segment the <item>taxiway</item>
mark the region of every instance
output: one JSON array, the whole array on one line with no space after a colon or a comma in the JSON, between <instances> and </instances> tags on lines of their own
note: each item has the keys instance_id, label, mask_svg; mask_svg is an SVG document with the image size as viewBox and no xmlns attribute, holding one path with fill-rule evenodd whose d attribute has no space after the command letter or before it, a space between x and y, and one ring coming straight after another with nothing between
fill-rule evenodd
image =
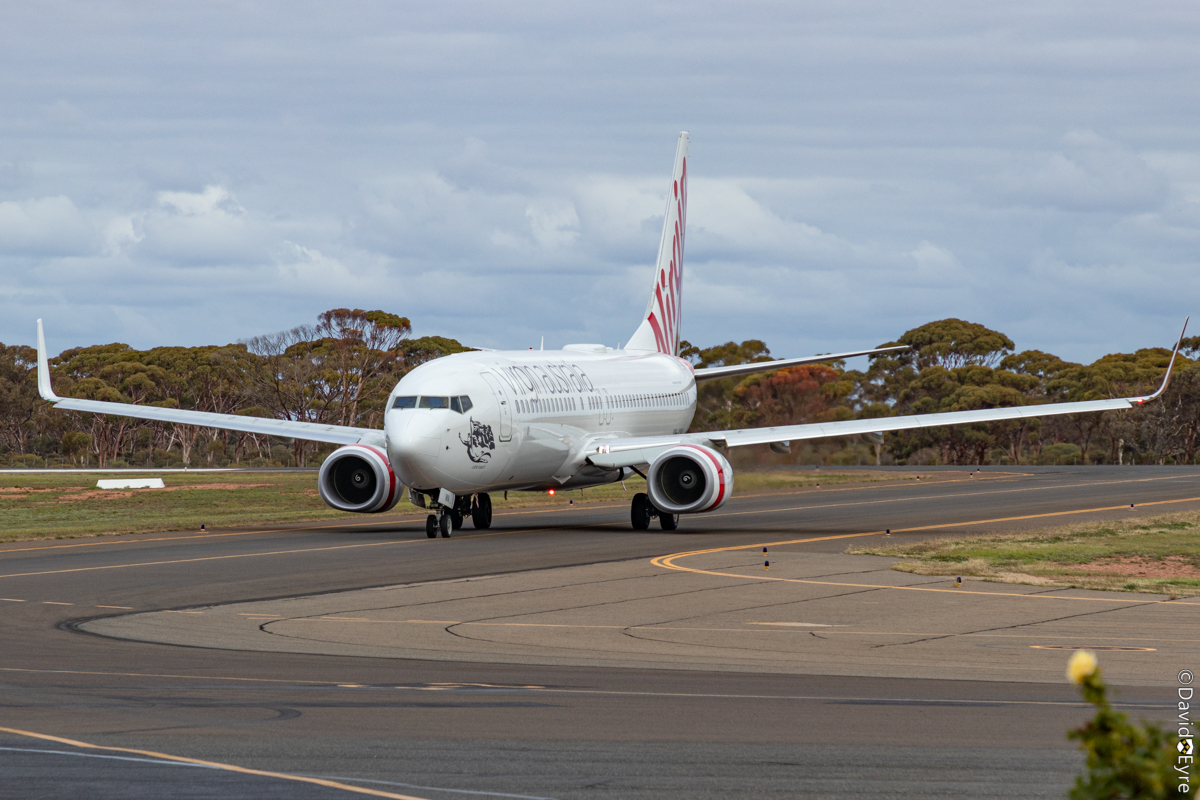
<instances>
[{"instance_id":1,"label":"taxiway","mask_svg":"<svg viewBox=\"0 0 1200 800\"><path fill-rule=\"evenodd\" d=\"M419 518L0 544L0 772L0 795L16 797L347 797L355 793L389 797L815 797L848 795L1020 797L1060 796L1080 763L1064 732L1088 715L1061 673L1071 646L1111 647L1100 656L1133 716L1165 717L1175 672L1200 660L1194 599L971 583L956 590L949 581L894 572L886 559L841 555L853 541L995 531L1200 508L1200 471L1185 467L926 470L922 482L848 485L737 497L717 513L684 520L678 532L632 532L625 506L565 506L497 514L494 529L428 541ZM771 570L764 570L760 547L770 547Z\"/></svg>"}]
</instances>

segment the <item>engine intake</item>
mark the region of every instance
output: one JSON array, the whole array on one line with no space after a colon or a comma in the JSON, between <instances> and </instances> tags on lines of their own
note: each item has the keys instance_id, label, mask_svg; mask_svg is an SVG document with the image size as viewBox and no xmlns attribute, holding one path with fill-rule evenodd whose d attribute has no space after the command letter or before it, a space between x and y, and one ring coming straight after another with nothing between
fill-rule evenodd
<instances>
[{"instance_id":1,"label":"engine intake","mask_svg":"<svg viewBox=\"0 0 1200 800\"><path fill-rule=\"evenodd\" d=\"M347 445L336 450L322 463L318 478L318 487L321 498L328 505L336 509L349 512L376 513L387 511L395 506L401 495L395 474L386 455L382 450L366 445Z\"/></svg>"},{"instance_id":2,"label":"engine intake","mask_svg":"<svg viewBox=\"0 0 1200 800\"><path fill-rule=\"evenodd\" d=\"M728 500L733 488L733 475L731 466L721 454L710 448L698 445L678 445L666 451L650 465L647 475L648 493L654 507L660 511L670 513L702 513L720 508Z\"/></svg>"}]
</instances>

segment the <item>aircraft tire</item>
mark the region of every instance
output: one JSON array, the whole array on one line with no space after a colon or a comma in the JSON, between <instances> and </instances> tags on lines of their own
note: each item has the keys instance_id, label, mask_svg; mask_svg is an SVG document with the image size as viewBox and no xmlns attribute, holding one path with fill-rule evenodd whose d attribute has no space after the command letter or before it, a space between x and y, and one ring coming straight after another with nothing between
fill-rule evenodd
<instances>
[{"instance_id":1,"label":"aircraft tire","mask_svg":"<svg viewBox=\"0 0 1200 800\"><path fill-rule=\"evenodd\" d=\"M452 533L453 527L450 513L443 513L438 521L437 526L440 532L442 538L450 538Z\"/></svg>"},{"instance_id":2,"label":"aircraft tire","mask_svg":"<svg viewBox=\"0 0 1200 800\"><path fill-rule=\"evenodd\" d=\"M488 493L480 493L477 496L471 512L472 520L475 528L481 530L490 528L492 517L492 505Z\"/></svg>"},{"instance_id":3,"label":"aircraft tire","mask_svg":"<svg viewBox=\"0 0 1200 800\"><path fill-rule=\"evenodd\" d=\"M436 515L429 515L426 520L426 533L428 538L436 538L438 534L437 519Z\"/></svg>"},{"instance_id":4,"label":"aircraft tire","mask_svg":"<svg viewBox=\"0 0 1200 800\"><path fill-rule=\"evenodd\" d=\"M659 515L659 520L662 531L673 531L677 529L680 517L678 514L671 514L660 512Z\"/></svg>"},{"instance_id":5,"label":"aircraft tire","mask_svg":"<svg viewBox=\"0 0 1200 800\"><path fill-rule=\"evenodd\" d=\"M448 513L451 519L452 529L456 531L462 528L464 520L464 516L462 512L457 510Z\"/></svg>"},{"instance_id":6,"label":"aircraft tire","mask_svg":"<svg viewBox=\"0 0 1200 800\"><path fill-rule=\"evenodd\" d=\"M631 519L632 527L636 530L648 530L653 513L653 508L646 493L638 493L633 496L631 507Z\"/></svg>"}]
</instances>

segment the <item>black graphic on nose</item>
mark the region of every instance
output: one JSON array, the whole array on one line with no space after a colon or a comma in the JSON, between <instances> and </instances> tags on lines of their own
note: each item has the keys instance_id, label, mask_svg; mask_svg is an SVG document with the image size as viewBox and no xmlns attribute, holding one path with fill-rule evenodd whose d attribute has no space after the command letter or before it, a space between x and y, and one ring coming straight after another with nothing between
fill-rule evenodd
<instances>
[{"instance_id":1,"label":"black graphic on nose","mask_svg":"<svg viewBox=\"0 0 1200 800\"><path fill-rule=\"evenodd\" d=\"M460 442L466 446L468 458L474 463L487 463L490 459L492 452L495 448L495 442L491 426L476 421L470 417L471 430L466 440L459 434Z\"/></svg>"}]
</instances>

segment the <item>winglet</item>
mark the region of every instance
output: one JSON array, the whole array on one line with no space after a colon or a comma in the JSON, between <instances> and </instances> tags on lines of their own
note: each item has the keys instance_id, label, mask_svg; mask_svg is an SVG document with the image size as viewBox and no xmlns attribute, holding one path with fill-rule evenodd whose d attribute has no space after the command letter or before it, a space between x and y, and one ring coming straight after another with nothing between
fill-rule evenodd
<instances>
[{"instance_id":1,"label":"winglet","mask_svg":"<svg viewBox=\"0 0 1200 800\"><path fill-rule=\"evenodd\" d=\"M1172 356L1162 383L1160 387L1154 394L1140 398L1134 401L1135 404L1140 405L1157 398L1167 390L1175 361L1186 333L1187 324L1190 319L1189 315L1185 320L1179 339L1173 351Z\"/></svg>"},{"instance_id":2,"label":"winglet","mask_svg":"<svg viewBox=\"0 0 1200 800\"><path fill-rule=\"evenodd\" d=\"M49 402L56 403L61 400L53 391L51 383L49 367L42 321L39 317L37 324L38 389L42 398Z\"/></svg>"}]
</instances>

